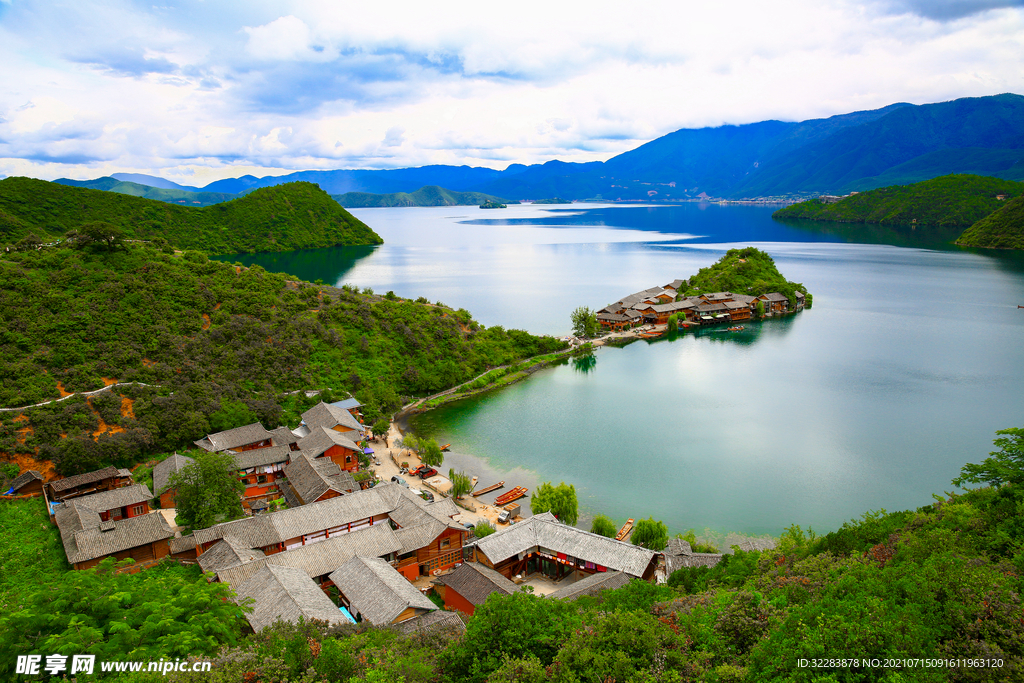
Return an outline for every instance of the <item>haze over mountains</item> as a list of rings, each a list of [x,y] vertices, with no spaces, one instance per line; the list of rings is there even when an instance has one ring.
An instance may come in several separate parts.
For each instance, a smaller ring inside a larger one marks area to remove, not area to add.
[[[923,105],[896,103],[880,109],[799,122],[766,121],[750,124],[679,130],[603,162],[571,163],[555,161],[529,166],[514,163],[503,171],[467,166],[430,166],[391,170],[302,171],[281,176],[245,176],[213,182],[203,188],[188,187],[143,174],[114,174],[115,179],[166,189],[237,194],[255,188],[302,180],[316,183],[330,194],[412,192],[427,185],[465,192],[478,192],[514,200],[560,196],[568,199],[679,200],[703,195],[730,198],[847,193],[890,185],[916,182],[951,173],[970,173],[1024,181],[1024,95],[1006,94]]]

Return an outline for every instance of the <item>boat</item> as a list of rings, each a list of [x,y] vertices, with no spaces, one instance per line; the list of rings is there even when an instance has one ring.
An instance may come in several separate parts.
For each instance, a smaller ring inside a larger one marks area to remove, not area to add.
[[[449,444],[444,445],[440,447],[441,452],[446,452],[450,450],[451,446],[450,442]]]
[[[528,490],[526,487],[518,486],[508,492],[499,496],[495,500],[495,505],[498,506],[505,506],[504,505],[527,495]]]
[[[615,537],[616,540],[622,541],[628,536],[632,529],[634,522],[634,518],[629,518],[619,531]]]
[[[504,487],[504,480],[479,490],[472,492],[472,496],[476,497],[495,490]]]
[[[737,326],[728,328],[729,333],[730,332],[736,332],[744,330],[744,326]]]

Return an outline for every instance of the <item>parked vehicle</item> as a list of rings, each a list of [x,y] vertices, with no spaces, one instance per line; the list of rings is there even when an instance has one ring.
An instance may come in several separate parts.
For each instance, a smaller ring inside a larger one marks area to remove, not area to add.
[[[431,492],[410,488],[411,491],[425,500],[433,503],[434,497]]]
[[[511,518],[511,513],[507,510],[502,510],[499,514],[497,519],[498,523],[503,524],[507,524]]]
[[[391,482],[399,484],[407,487],[409,486],[405,479],[396,475],[391,477]]]
[[[427,479],[434,476],[438,474],[438,472],[435,468],[427,467],[426,469],[420,468],[418,475],[423,479]]]

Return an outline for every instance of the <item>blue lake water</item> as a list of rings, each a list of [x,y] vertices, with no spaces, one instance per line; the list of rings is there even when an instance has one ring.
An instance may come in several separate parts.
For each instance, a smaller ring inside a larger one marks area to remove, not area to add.
[[[1024,425],[1024,285],[1024,260],[1020,254],[963,250],[945,244],[956,234],[843,225],[784,224],[771,220],[772,207],[688,204],[680,206],[517,206],[497,213],[470,207],[367,209],[352,211],[386,239],[383,246],[226,257],[303,277],[426,298],[469,309],[480,322],[553,334],[568,332],[570,311],[582,304],[597,309],[633,291],[683,278],[716,261],[727,248],[752,245],[770,252],[786,278],[804,283],[814,295],[814,308],[787,319],[750,325],[741,333],[714,331],[597,352],[595,366],[586,372],[572,364],[547,369],[512,387],[455,403],[413,419],[414,429],[455,445],[448,464],[530,486],[549,480],[575,483],[585,515],[603,513],[617,520],[654,516],[672,528],[775,534],[793,522],[825,532],[868,510],[916,508],[947,489],[963,463],[986,458],[996,429]]]

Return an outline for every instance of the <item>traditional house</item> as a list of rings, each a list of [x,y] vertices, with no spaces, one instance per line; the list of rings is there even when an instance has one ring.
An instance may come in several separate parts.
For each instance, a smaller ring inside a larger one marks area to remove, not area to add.
[[[101,491],[109,490],[133,484],[131,474],[127,469],[119,469],[111,466],[103,469],[47,482],[44,487],[44,491],[50,501],[60,501]]]
[[[651,305],[648,310],[644,315],[645,322],[662,325],[667,323],[670,316],[675,315],[686,319],[696,307],[694,303],[688,300],[683,301]]]
[[[788,312],[789,308],[789,299],[785,296],[777,292],[772,292],[758,296],[756,299],[763,302],[766,313],[781,313]]]
[[[694,307],[695,319],[701,324],[712,324],[730,319],[729,310],[725,302],[716,302],[714,303],[703,303]]]
[[[347,410],[332,404],[326,404],[322,401],[302,414],[302,424],[312,433],[319,427],[343,433],[354,432],[356,433],[347,435],[352,441],[358,441],[363,438],[365,427]]]
[[[477,606],[482,605],[492,593],[507,595],[522,590],[518,586],[501,574],[485,566],[475,562],[466,562],[450,573],[435,580],[435,588],[444,600],[445,608],[451,610],[458,610],[472,617]]]
[[[309,576],[300,570],[284,566],[266,565],[247,580],[234,586],[237,603],[252,599],[252,611],[245,616],[255,632],[280,620],[297,624],[299,619],[323,621],[333,625],[351,623]]]
[[[602,591],[620,588],[628,584],[631,578],[622,572],[615,571],[613,572],[596,573],[575,582],[548,595],[548,597],[572,601],[585,596],[596,596]]]
[[[699,295],[699,299],[708,303],[720,303],[730,301],[734,301],[734,295],[730,292],[717,292],[713,293],[707,293]]]
[[[174,536],[174,531],[159,511],[104,521],[101,516],[90,504],[105,507],[110,501],[89,501],[85,498],[74,498],[66,501],[56,506],[54,514],[69,563],[77,570],[91,568],[107,557],[113,557],[119,560],[131,558],[138,562],[159,559],[169,554],[168,540]]]
[[[298,443],[301,437],[285,426],[281,426],[270,431],[272,443],[273,447],[288,446],[290,450],[299,450]]]
[[[80,505],[87,507],[99,514],[101,521],[116,520],[144,515],[150,512],[149,501],[154,497],[146,485],[138,484],[133,486],[119,488],[78,497],[73,500]]]
[[[330,579],[339,590],[341,602],[353,616],[377,626],[397,624],[437,609],[436,605],[411,584],[388,563],[378,558],[368,558],[354,557],[330,574]]]
[[[39,471],[29,470],[22,473],[12,481],[4,495],[23,495],[38,494],[43,492],[43,477]]]
[[[562,524],[551,513],[543,513],[477,540],[475,548],[475,560],[497,571],[508,578],[518,575],[540,572],[556,580],[568,577],[580,578],[597,572],[620,571],[629,576],[649,580],[654,576],[657,556],[655,552],[627,543],[611,539]]]
[[[454,637],[466,631],[465,622],[454,612],[442,610],[436,610],[391,626],[391,629],[401,634],[408,635],[424,632],[444,632]]]
[[[262,423],[258,422],[213,434],[208,435],[202,439],[194,442],[196,446],[211,452],[222,452],[227,451],[240,452],[272,446],[273,435],[263,427]]]
[[[331,406],[348,411],[356,419],[361,422],[362,415],[360,409],[362,405],[357,399],[353,398],[343,400],[334,402],[330,404]]]
[[[686,567],[712,567],[718,564],[722,558],[722,554],[716,553],[694,553],[689,543],[683,539],[672,538],[668,543],[663,551],[666,577],[670,576],[675,570]]]
[[[723,303],[732,321],[743,321],[752,319],[751,304],[738,301],[728,301]]]
[[[239,479],[245,487],[244,498],[250,500],[279,494],[281,490],[280,479],[284,476],[283,471],[290,460],[294,452],[289,445],[276,445],[270,447],[255,449],[233,454],[234,459]]]
[[[664,289],[669,290],[677,294],[683,287],[686,283],[685,280],[677,279],[672,282],[664,286]]]
[[[300,449],[311,458],[327,458],[333,461],[344,470],[351,472],[358,471],[359,467],[359,455],[361,448],[349,437],[359,437],[355,432],[341,432],[322,426],[318,426],[313,428],[309,434],[301,439],[299,443]]]
[[[295,458],[283,469],[287,482],[283,487],[283,492],[290,507],[296,507],[340,496],[360,489],[350,474],[328,459],[313,460],[302,451],[298,451]]]
[[[188,464],[195,463],[192,458],[175,453],[153,467],[153,477],[154,491],[159,497],[161,508],[167,509],[175,507],[176,490],[169,487],[169,482],[172,475],[178,472]]]

